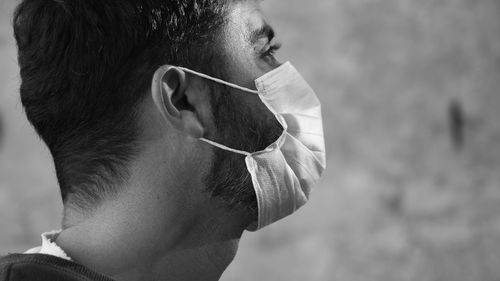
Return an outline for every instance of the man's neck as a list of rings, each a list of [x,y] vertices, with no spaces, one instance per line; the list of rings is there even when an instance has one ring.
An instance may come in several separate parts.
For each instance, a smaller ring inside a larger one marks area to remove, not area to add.
[[[207,281],[218,280],[235,256],[243,230],[242,226],[237,226],[236,220],[222,214],[209,214],[211,216],[183,217],[178,214],[171,216],[167,225],[159,223],[144,227],[143,221],[150,219],[147,211],[130,210],[135,207],[110,211],[99,212],[89,219],[63,230],[55,241],[74,261],[100,273],[119,281],[167,280],[171,281],[184,280],[202,280]],[[136,206],[132,201],[125,206]]]
[[[149,280],[219,280],[223,272],[233,259],[236,253],[239,240],[235,240],[216,243],[209,245],[205,245],[195,248],[172,252],[162,258],[154,265],[144,265],[144,267],[139,267],[111,276],[116,280],[124,281]]]

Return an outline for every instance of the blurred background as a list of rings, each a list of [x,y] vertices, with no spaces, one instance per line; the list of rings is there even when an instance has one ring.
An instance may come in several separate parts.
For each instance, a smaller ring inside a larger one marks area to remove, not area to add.
[[[384,280],[500,281],[500,0],[309,0],[267,0],[262,3],[284,46],[278,57],[284,60],[291,60],[315,89],[322,101],[328,158],[328,167],[320,185],[312,195],[310,202],[295,215],[255,233],[245,233],[237,257],[223,276],[222,281],[281,280],[344,281]],[[40,232],[58,228],[62,206],[50,156],[25,119],[18,95],[19,80],[15,49],[9,20],[16,1],[1,0],[0,8],[0,253],[23,251],[40,243]]]

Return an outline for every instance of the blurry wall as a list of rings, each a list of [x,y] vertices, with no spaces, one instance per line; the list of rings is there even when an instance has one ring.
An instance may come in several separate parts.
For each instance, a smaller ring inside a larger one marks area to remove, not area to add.
[[[315,280],[322,281],[393,280],[500,281],[500,125],[500,2],[496,0],[349,0],[267,0],[262,4],[285,46],[278,56],[284,60],[291,60],[316,90],[322,102],[328,155],[328,167],[320,186],[315,190],[310,202],[295,215],[257,232],[244,234],[236,259],[221,280]],[[9,20],[15,2],[3,0],[0,5],[0,114],[3,118],[4,136],[0,146],[0,253],[23,250],[39,243],[39,233],[58,227],[61,205],[50,156],[24,119],[17,92],[19,78]]]

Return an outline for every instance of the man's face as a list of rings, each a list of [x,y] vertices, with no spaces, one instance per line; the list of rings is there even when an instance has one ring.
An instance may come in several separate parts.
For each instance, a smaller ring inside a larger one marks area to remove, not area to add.
[[[243,1],[233,5],[228,17],[228,22],[224,30],[220,53],[223,53],[224,80],[251,89],[255,89],[255,79],[281,65],[273,56],[274,51],[280,46],[273,41],[274,32],[263,16],[257,1]],[[216,133],[210,138],[229,147],[250,152],[262,150],[275,141],[281,134],[283,129],[274,116],[256,95],[226,87],[219,86],[213,96],[212,104]],[[257,204],[251,178],[247,170],[243,156],[219,149],[215,149],[215,158],[211,171],[205,180],[207,187],[215,197],[220,199],[230,208],[244,209],[252,220],[257,219]]]

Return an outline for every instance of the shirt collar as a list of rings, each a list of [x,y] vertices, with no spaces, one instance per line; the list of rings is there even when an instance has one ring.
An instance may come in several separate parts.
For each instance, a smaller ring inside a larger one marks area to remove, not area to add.
[[[50,255],[54,256],[71,261],[71,258],[65,253],[63,249],[58,246],[54,241],[61,232],[63,230],[53,230],[55,231],[46,232],[41,235],[42,241],[42,245],[38,247],[33,248],[25,252],[25,254],[35,254],[33,253]]]

